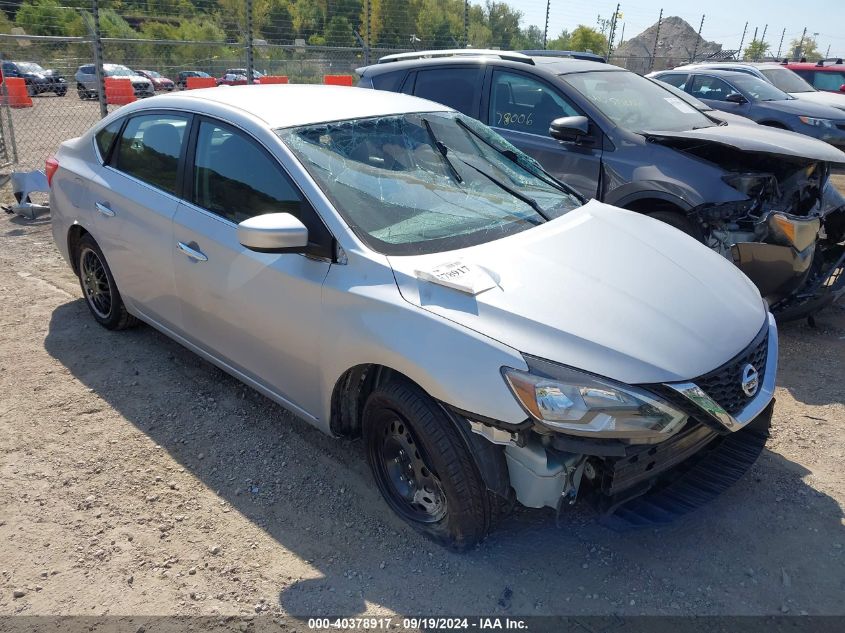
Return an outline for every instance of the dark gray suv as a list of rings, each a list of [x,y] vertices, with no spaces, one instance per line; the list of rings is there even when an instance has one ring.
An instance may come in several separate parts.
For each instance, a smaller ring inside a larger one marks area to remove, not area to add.
[[[447,55],[434,51],[387,56],[374,65],[359,69],[359,86],[411,94],[442,103],[490,125],[511,143],[539,161],[554,176],[588,197],[650,215],[689,233],[738,265],[755,282],[782,319],[805,317],[845,292],[845,200],[828,181],[832,164],[845,164],[845,154],[824,142],[801,135],[751,124],[737,125],[721,119],[692,98],[655,81],[608,64],[497,51],[462,51]]]

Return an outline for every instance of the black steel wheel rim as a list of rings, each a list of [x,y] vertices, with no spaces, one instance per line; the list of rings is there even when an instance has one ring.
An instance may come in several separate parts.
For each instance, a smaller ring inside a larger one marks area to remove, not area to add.
[[[425,461],[411,429],[407,423],[393,415],[384,423],[381,434],[376,438],[377,466],[381,478],[396,510],[410,520],[423,523],[434,523],[440,521],[447,513],[446,497],[441,482]]]
[[[112,293],[105,267],[97,253],[87,247],[82,253],[80,260],[80,277],[82,288],[89,305],[96,315],[104,319],[108,317],[111,311],[112,303]]]

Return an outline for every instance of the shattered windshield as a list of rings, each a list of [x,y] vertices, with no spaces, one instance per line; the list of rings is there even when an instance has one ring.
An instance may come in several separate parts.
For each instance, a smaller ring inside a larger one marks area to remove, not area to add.
[[[686,100],[681,99],[662,85],[627,70],[570,73],[563,75],[563,79],[590,101],[617,126],[635,133],[658,130],[667,131],[685,131],[717,125]]]
[[[376,251],[392,255],[433,253],[484,243],[531,228],[581,205],[580,199],[543,172],[537,163],[481,124],[456,113],[433,112],[405,114],[335,122],[278,130],[279,134],[332,201],[359,238]]]

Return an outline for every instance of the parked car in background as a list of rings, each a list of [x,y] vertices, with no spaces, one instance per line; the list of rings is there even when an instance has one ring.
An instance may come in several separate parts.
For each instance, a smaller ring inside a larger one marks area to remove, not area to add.
[[[838,95],[845,95],[845,65],[840,57],[835,59],[823,60],[816,63],[798,62],[788,62],[783,66],[799,75],[819,90],[834,93]]]
[[[153,85],[155,91],[172,91],[175,86],[174,82],[170,79],[161,75],[159,72],[147,70],[135,70],[136,73],[147,78]]]
[[[642,213],[670,224],[691,235],[739,266],[756,283],[781,320],[810,315],[845,292],[842,254],[845,237],[845,200],[829,182],[831,164],[845,164],[845,154],[828,144],[809,137],[757,125],[737,124],[700,110],[665,85],[611,65],[570,59],[531,57],[510,52],[466,50],[459,55],[427,57],[427,52],[382,58],[379,63],[359,70],[359,86],[412,94],[443,103],[490,125],[511,143],[540,162],[554,176],[577,189],[583,196]],[[783,230],[771,227],[779,221],[793,228]],[[789,241],[799,233],[803,239]]]
[[[753,75],[772,84],[782,91],[802,101],[834,107],[845,111],[845,95],[832,94],[818,90],[800,76],[782,64],[773,62],[720,62],[718,63],[697,63],[677,67],[674,71],[705,70],[730,70]]]
[[[117,64],[103,64],[104,77],[126,78],[130,79],[136,97],[149,97],[155,94],[152,82],[145,77],[136,73],[126,66]],[[79,67],[76,73],[77,90],[80,100],[97,98],[99,88],[94,64],[87,64]]]
[[[735,267],[686,235],[650,218],[581,198],[484,125],[445,106],[403,95],[333,86],[283,85],[171,94],[123,107],[78,139],[66,141],[48,163],[54,240],[78,277],[93,320],[114,331],[142,319],[332,436],[361,436],[376,485],[390,508],[421,533],[460,550],[476,544],[513,503],[558,509],[592,494],[602,509],[626,511],[635,524],[666,522],[716,496],[740,477],[762,451],[772,416],[778,349],[776,325],[756,288]]]
[[[797,99],[782,91],[767,81],[746,73],[724,70],[695,69],[656,72],[649,76],[681,89],[716,109],[747,117],[760,124],[796,132],[820,139],[841,149],[845,149],[845,111]]]
[[[190,77],[197,77],[208,78],[212,76],[204,71],[192,70],[188,70],[186,71],[180,71],[177,77],[176,83],[176,87],[181,90],[185,90],[187,87],[187,79]]]
[[[226,85],[230,86],[237,85],[247,85],[248,71],[244,68],[237,68],[235,69],[227,69],[223,76],[217,79],[218,85]],[[253,83],[259,84],[263,74],[253,69]]]
[[[67,84],[65,78],[54,70],[50,69],[45,69],[35,62],[19,62],[3,60],[2,65],[2,72],[4,77],[15,78],[21,78],[25,80],[27,91],[30,96],[51,92],[59,96],[64,96],[67,91]]]

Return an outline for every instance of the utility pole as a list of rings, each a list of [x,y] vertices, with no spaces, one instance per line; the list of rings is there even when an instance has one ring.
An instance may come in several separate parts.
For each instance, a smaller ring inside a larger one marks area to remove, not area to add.
[[[739,54],[739,59],[743,59],[743,45],[747,31],[748,26],[748,22],[746,22],[744,28],[742,37],[740,42],[738,56]]]
[[[624,37],[625,27],[625,23],[623,22],[620,40],[620,47],[624,42]]]
[[[693,51],[691,62],[694,62],[697,54],[697,50],[701,39],[701,33],[703,28],[703,24],[705,19],[704,13],[702,16]]]
[[[550,0],[547,0],[546,14],[545,19],[545,25],[543,41],[543,48],[545,51],[547,47],[548,31],[549,26],[550,4]]]
[[[617,4],[616,9],[612,18],[611,22],[610,31],[610,35],[608,39],[608,47],[606,56],[609,60],[613,49],[613,44],[615,36],[616,26],[620,8],[620,4]]]
[[[465,0],[464,13],[464,25],[463,23],[464,30],[464,48],[469,46],[468,34],[469,22],[469,0]]]
[[[661,8],[659,15],[655,37],[654,45],[649,67],[649,72],[651,72],[654,68],[655,59],[657,51],[659,39],[659,35],[662,22],[663,9]]]
[[[98,88],[98,95],[100,114],[102,119],[108,115],[107,101],[105,91],[105,80],[103,70],[103,52],[99,14],[99,5],[98,0],[92,0],[92,10],[94,45],[95,67],[95,71]]]
[[[776,57],[778,59],[780,59],[782,47],[785,36],[786,28],[784,28],[781,36],[778,51]]]
[[[246,55],[247,77],[247,84],[254,84],[254,76],[253,31],[253,0],[246,0]]]
[[[365,65],[369,65],[371,60],[371,0],[365,0],[365,37],[364,60]]]
[[[829,58],[829,54],[831,45],[829,44],[826,51],[825,58],[825,59]]]
[[[797,59],[800,60],[803,52],[804,42],[806,35],[807,29],[808,28],[804,27],[797,51]]]

